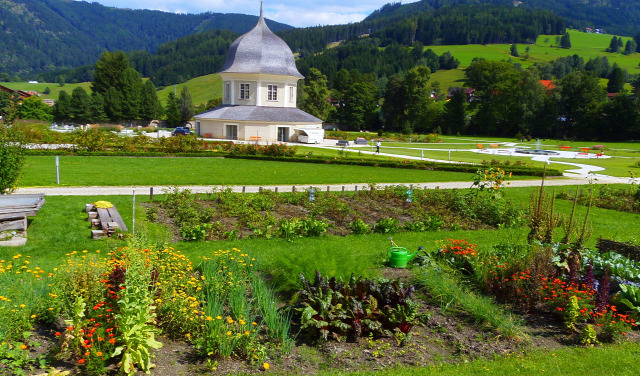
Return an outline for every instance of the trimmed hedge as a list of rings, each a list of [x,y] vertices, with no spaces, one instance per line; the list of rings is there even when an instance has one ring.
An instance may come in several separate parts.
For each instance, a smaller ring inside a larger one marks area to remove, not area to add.
[[[308,156],[280,157],[276,157],[253,155],[227,155],[226,158],[250,159],[259,160],[280,161],[306,163],[346,165],[354,165],[376,167],[415,169],[476,173],[478,169],[487,167],[479,164],[462,164],[431,162],[427,162],[410,160],[376,160],[341,158],[342,159],[332,159],[320,157]],[[517,176],[541,176],[545,173],[544,168],[524,166],[497,166]],[[552,169],[546,168],[546,176],[562,176],[562,172],[556,169]]]

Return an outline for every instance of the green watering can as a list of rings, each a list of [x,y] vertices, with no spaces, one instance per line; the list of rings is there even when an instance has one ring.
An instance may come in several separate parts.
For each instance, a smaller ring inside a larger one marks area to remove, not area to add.
[[[389,265],[394,268],[406,268],[408,262],[424,247],[419,247],[415,252],[411,254],[403,247],[399,247],[395,244],[391,238],[392,247],[388,249],[388,253]]]

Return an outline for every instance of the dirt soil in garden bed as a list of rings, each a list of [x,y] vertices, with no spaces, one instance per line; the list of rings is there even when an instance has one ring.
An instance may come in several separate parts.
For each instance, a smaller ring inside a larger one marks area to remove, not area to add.
[[[359,218],[373,230],[378,220],[393,219],[397,220],[398,228],[402,229],[406,223],[422,221],[426,223],[433,220],[439,222],[433,230],[463,229],[469,230],[492,229],[496,227],[483,222],[484,216],[480,215],[476,218],[461,214],[442,202],[420,202],[407,203],[405,199],[374,194],[365,191],[355,195],[347,195],[343,196],[338,193],[332,193],[329,197],[324,193],[318,193],[316,201],[310,204],[308,198],[300,199],[295,202],[286,202],[278,199],[270,210],[254,210],[250,204],[241,204],[246,208],[231,214],[215,200],[201,199],[207,195],[202,195],[193,203],[199,212],[207,212],[211,218],[208,223],[214,223],[214,229],[207,235],[207,240],[227,239],[227,233],[235,229],[237,238],[255,236],[253,228],[265,229],[270,226],[270,235],[275,236],[279,220],[305,219],[311,217],[319,221],[324,220],[329,225],[326,234],[343,236],[351,233],[350,224]],[[180,232],[180,225],[172,212],[164,207],[162,202],[144,203],[145,210],[155,212],[153,221],[165,225],[173,235],[171,240],[176,241],[184,240]]]
[[[536,349],[554,349],[572,345],[571,336],[564,331],[552,315],[516,314],[522,321],[527,332],[527,338],[505,340],[477,326],[463,314],[452,309],[442,309],[447,304],[438,305],[428,304],[421,299],[422,305],[420,312],[424,319],[412,328],[413,338],[406,346],[399,346],[394,338],[360,338],[356,341],[298,342],[290,354],[283,356],[276,354],[268,361],[271,373],[290,374],[315,374],[321,371],[333,370],[338,371],[378,370],[396,366],[423,366],[442,363],[456,363],[481,358],[491,358],[496,355],[504,355]],[[172,340],[162,335],[157,338],[164,344],[161,349],[155,351],[153,375],[165,376],[215,374],[220,375],[241,373],[252,374],[263,373],[262,364],[253,364],[237,359],[220,360],[208,364],[206,360],[198,356],[190,342]],[[53,334],[64,329],[63,322],[56,327],[37,330],[35,339],[41,343],[41,347],[31,350],[31,357],[44,354],[55,349],[59,340]],[[69,360],[57,359],[47,364],[59,370],[79,371]],[[631,332],[628,340],[640,341],[640,334]],[[111,365],[108,369],[111,375],[116,375],[116,365]],[[394,277],[408,278],[409,274],[404,276],[394,272]],[[33,371],[37,375],[43,372]],[[145,373],[137,372],[141,376]]]

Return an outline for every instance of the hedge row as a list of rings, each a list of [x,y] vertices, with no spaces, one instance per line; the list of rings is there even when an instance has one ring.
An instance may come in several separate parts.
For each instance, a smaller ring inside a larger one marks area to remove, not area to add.
[[[328,158],[310,156],[276,157],[253,155],[227,155],[226,158],[252,159],[259,160],[281,161],[292,162],[324,164],[351,165],[412,169],[431,170],[475,173],[478,169],[487,167],[479,164],[466,164],[427,162],[411,160],[379,160],[343,158],[332,159]],[[493,166],[499,167],[518,176],[558,176],[562,176],[562,172],[556,169],[547,168],[546,173],[543,168],[527,166],[512,166]]]

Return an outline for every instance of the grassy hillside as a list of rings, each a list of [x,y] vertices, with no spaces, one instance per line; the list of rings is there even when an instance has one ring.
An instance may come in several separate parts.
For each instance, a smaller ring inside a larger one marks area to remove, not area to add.
[[[39,93],[43,93],[47,87],[51,90],[50,95],[42,95],[42,99],[52,99],[57,100],[59,96],[60,91],[64,90],[70,95],[75,88],[80,86],[84,88],[88,93],[92,93],[90,88],[91,84],[90,82],[86,82],[75,84],[67,84],[61,88],[58,83],[46,83],[30,84],[26,82],[0,82],[0,85],[5,86],[14,90],[32,91],[36,91]]]
[[[183,87],[187,87],[192,97],[194,105],[198,105],[206,102],[211,99],[222,96],[222,82],[220,76],[215,74],[208,75],[197,77],[182,84],[175,85],[175,92],[179,95]],[[162,103],[164,104],[170,92],[174,91],[174,85],[163,88],[163,89],[158,92],[158,96]]]
[[[430,48],[439,55],[449,50],[460,62],[462,67],[468,67],[474,57],[483,57],[489,60],[498,60],[511,59],[525,67],[529,66],[537,62],[542,62],[554,60],[560,57],[570,56],[576,54],[584,58],[585,62],[597,56],[606,56],[611,64],[616,63],[623,68],[627,68],[631,74],[640,72],[638,65],[640,54],[627,55],[604,52],[609,45],[613,35],[605,34],[590,34],[574,30],[570,30],[572,49],[565,49],[554,47],[556,35],[541,35],[533,45],[529,45],[530,49],[529,58],[525,58],[527,45],[518,45],[519,58],[511,57],[509,44],[483,45],[453,45],[431,46],[425,48]],[[622,37],[625,44],[632,38]]]
[[[205,103],[209,100],[218,97],[222,96],[222,84],[219,74],[213,74],[195,78],[184,83],[176,85],[176,93],[179,94],[185,85],[191,94],[194,105]],[[48,95],[43,95],[43,99],[58,99],[60,91],[65,90],[69,95],[76,87],[81,86],[89,93],[91,93],[91,82],[86,82],[75,84],[67,84],[62,88],[56,83],[45,83],[31,84],[24,82],[0,82],[0,84],[15,90],[36,91],[42,94],[48,86],[52,92]],[[169,94],[175,89],[173,85],[158,91],[158,97],[164,105]]]

